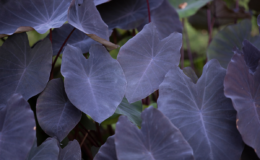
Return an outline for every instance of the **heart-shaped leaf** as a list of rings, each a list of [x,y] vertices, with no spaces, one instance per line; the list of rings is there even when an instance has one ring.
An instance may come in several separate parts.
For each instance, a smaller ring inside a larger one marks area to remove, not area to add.
[[[32,150],[31,150],[27,160],[58,160],[59,152],[59,148],[57,139],[53,138],[47,138],[42,144],[36,148],[32,148]]]
[[[191,79],[184,74],[180,69],[176,67],[169,71],[159,88],[160,94],[158,101],[158,107],[160,111],[162,111],[181,132],[193,149],[195,158],[197,160],[219,160],[221,159],[236,160],[240,158],[244,146],[241,137],[236,128],[236,112],[233,107],[230,99],[226,98],[223,92],[223,83],[226,72],[220,65],[217,60],[211,60],[204,66],[203,73],[195,85]]]
[[[124,71],[126,78],[127,82],[126,97],[131,104],[146,97],[152,93],[159,88],[159,84],[163,81],[164,77],[171,67],[179,65],[180,55],[180,50],[182,43],[182,35],[179,33],[173,33],[166,38],[160,41],[155,25],[152,23],[145,25],[144,29],[126,43],[120,50],[118,56],[118,60],[122,67]]]
[[[36,133],[34,129],[35,125],[34,115],[29,105],[23,98],[20,94],[15,94],[10,97],[6,106],[0,108],[0,160],[8,160],[25,159],[32,146],[34,141],[36,137]]]
[[[64,84],[62,80],[60,79],[54,79],[50,81],[45,89],[42,93],[37,100],[36,111],[37,117],[39,124],[44,131],[49,135],[53,137],[57,137],[60,142],[66,137],[69,133],[77,124],[80,121],[82,113],[75,107],[71,103],[67,97],[66,92],[65,94]]]
[[[52,57],[52,49],[50,41],[46,39],[38,43],[34,48],[30,48],[26,33],[21,33],[9,37],[6,41],[0,48],[0,103],[5,104],[8,98],[15,93],[21,93],[25,100],[26,100],[39,93],[44,89],[49,79],[51,69]]]
[[[142,112],[142,126],[141,131],[126,118],[127,117],[122,116],[120,117],[118,122],[117,122],[115,138],[116,151],[118,160],[173,160],[185,159],[186,160],[193,160],[193,153],[191,147],[183,137],[180,131],[171,123],[169,119],[165,116],[158,110],[152,107],[150,107]]]
[[[251,45],[244,43],[243,51],[245,55],[239,54],[234,54],[228,66],[226,75],[224,83],[226,97],[231,98],[234,106],[237,112],[237,127],[245,143],[254,148],[259,158],[260,156],[260,136],[259,138],[260,130],[260,124],[259,120],[260,116],[259,108],[260,102],[260,69],[259,64],[254,72],[250,70],[250,66],[254,66],[255,62],[251,63],[247,63],[246,57],[251,57],[259,60],[260,51],[255,58],[255,53],[250,51],[255,50]]]
[[[70,141],[65,148],[61,149],[59,155],[59,160],[81,160],[81,149],[79,144],[77,140],[72,140],[74,141]]]
[[[110,50],[118,48],[118,46],[108,41],[109,39],[110,33],[108,29],[108,26],[105,24],[96,8],[93,0],[87,0],[81,1],[83,0],[73,0],[70,6],[68,13],[68,22],[73,26],[81,31],[85,33],[91,38],[100,43],[104,45]]]
[[[109,137],[104,145],[103,144],[94,158],[94,160],[117,160],[116,150],[115,148],[114,137],[116,136],[113,136]]]
[[[138,27],[145,22],[148,18],[147,1],[145,0],[113,0],[108,3],[103,4],[97,7],[100,13],[102,18],[109,27],[109,29],[119,28],[128,30],[130,29],[134,29]],[[149,5],[151,10],[152,10],[158,7],[162,4],[163,0],[149,0]]]
[[[112,115],[115,111],[117,107],[123,99],[125,92],[126,82],[124,74],[122,69],[120,65],[116,60],[111,57],[105,47],[97,44],[90,47],[90,55],[89,59],[85,59],[80,50],[72,46],[68,45],[65,50],[63,54],[63,59],[61,67],[61,72],[65,79],[65,89],[69,99],[76,107],[93,118],[96,121],[100,123]]]
[[[141,118],[142,106],[142,102],[140,101],[138,101],[134,103],[130,104],[127,100],[126,98],[123,98],[122,102],[120,104],[115,112],[115,113],[120,114],[127,116],[130,121],[138,126],[141,126]]]
[[[88,37],[88,36],[81,31],[77,29],[72,33],[72,34],[65,45],[63,46],[65,46],[68,44],[72,45],[80,49],[81,49],[82,53],[86,53],[89,52],[89,51],[91,44],[96,43],[98,43],[97,42]],[[74,28],[74,27],[69,24],[65,24],[60,28],[54,29],[52,32],[52,41],[53,55],[57,55],[64,42],[70,33]],[[64,47],[62,51],[63,53],[64,49]]]
[[[63,24],[67,19],[67,11],[70,4],[71,0],[61,0],[63,1],[57,0],[8,0],[8,3],[0,4],[0,34],[6,34],[10,35],[14,33],[19,27],[24,27],[26,26],[34,28],[38,32],[42,34],[49,30],[51,28],[58,28],[63,25]]]
[[[259,46],[260,49],[260,37],[252,37],[250,33],[251,32],[251,28],[252,26],[250,20],[244,20],[239,23],[234,25],[231,25],[227,27],[222,30],[214,37],[207,50],[207,55],[209,60],[212,59],[217,59],[220,63],[222,67],[227,68],[227,66],[231,59],[233,55],[233,50],[237,48],[240,50],[242,49],[242,42],[246,39],[253,43],[255,46]]]

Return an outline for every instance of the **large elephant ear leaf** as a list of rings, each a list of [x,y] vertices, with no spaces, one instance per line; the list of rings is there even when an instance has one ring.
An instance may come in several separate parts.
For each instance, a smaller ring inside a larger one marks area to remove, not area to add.
[[[118,122],[117,122],[115,138],[116,151],[118,160],[133,160],[131,159],[140,160],[177,160],[182,159],[189,160],[193,160],[193,152],[190,146],[187,142],[183,137],[180,131],[171,123],[167,117],[163,115],[160,111],[152,107],[148,107],[145,111],[142,112],[142,126],[141,131],[126,118],[127,117],[122,116],[120,117]]]
[[[70,4],[71,0],[36,0],[8,0],[8,3],[2,4],[0,2],[0,34],[8,34],[8,35],[12,34],[20,27],[28,26],[34,28],[38,32],[42,34],[49,30],[51,28],[58,28],[63,25],[63,24],[67,19],[67,11]]]
[[[258,65],[260,58],[260,52],[253,44],[252,45],[249,41],[245,40],[243,42],[243,52],[245,61],[250,70],[251,73],[254,73]]]
[[[100,13],[102,18],[109,27],[109,29],[119,28],[128,30],[130,29],[134,29],[138,27],[148,19],[147,1],[145,0],[112,0],[111,2],[103,4],[97,7]],[[149,0],[149,5],[151,10],[152,10],[160,6],[163,1],[164,0]]]
[[[59,145],[58,147],[59,142],[54,138],[47,138],[42,144],[36,148],[32,148],[28,157],[27,160],[58,160],[59,152]]]
[[[94,158],[94,160],[117,160],[117,158],[114,140],[115,138],[115,136],[110,136],[112,137],[109,137],[104,145],[103,144]]]
[[[227,27],[222,30],[214,37],[207,50],[207,55],[209,60],[212,59],[217,59],[220,63],[222,67],[227,68],[229,62],[234,54],[233,51],[235,49],[242,50],[243,43],[244,39],[246,39],[251,42],[256,46],[259,46],[258,50],[259,48],[260,50],[260,37],[252,37],[251,35],[251,31],[252,25],[250,21],[251,20],[244,20],[239,23],[234,25],[231,25]]]
[[[226,97],[231,98],[234,106],[237,112],[237,126],[239,131],[242,136],[244,142],[253,148],[260,158],[260,136],[259,138],[260,130],[260,124],[259,120],[260,116],[259,108],[260,104],[260,69],[259,64],[254,72],[252,71],[250,66],[255,66],[253,65],[247,65],[246,55],[252,53],[244,53],[244,55],[240,54],[234,54],[228,66],[226,75],[224,83]],[[245,49],[244,51],[251,51],[251,49]],[[243,46],[246,47],[251,47],[249,46]]]
[[[65,50],[63,54],[63,59],[61,67],[61,72],[65,79],[65,89],[69,99],[76,107],[93,118],[96,121],[100,123],[112,115],[122,100],[124,96],[126,86],[126,82],[124,74],[122,69],[120,65],[116,60],[111,57],[106,48],[101,45],[95,44],[90,49],[90,55],[89,59],[85,59],[80,50],[72,46],[68,45]]]
[[[93,0],[83,0],[85,1],[79,0],[73,0],[69,8],[68,15],[68,22],[73,26],[81,31],[85,33],[91,38],[100,43],[104,45],[110,50],[118,48],[118,46],[108,41],[109,39],[110,33],[108,29],[108,27],[102,19],[95,5]]]
[[[64,85],[63,81],[60,79],[54,79],[50,81],[45,89],[42,93],[37,100],[36,111],[37,117],[39,124],[44,131],[49,135],[53,137],[57,137],[60,142],[66,137],[73,128],[77,125],[81,118],[82,113],[75,107],[73,105],[69,100],[65,92]]]
[[[35,121],[33,112],[30,107],[30,106],[23,98],[20,94],[13,94],[10,98],[6,106],[0,108],[0,145],[0,160],[6,160],[25,159],[32,146],[34,141],[36,138],[36,133],[34,129],[35,125]]]
[[[0,48],[0,95],[0,103],[5,104],[8,98],[15,93],[19,93],[27,100],[33,96],[41,92],[45,87],[49,79],[51,69],[52,59],[52,51],[51,42],[47,39],[44,40],[37,44],[34,48],[30,48],[26,33],[11,35],[6,41]]]
[[[79,144],[77,140],[72,140],[74,141],[70,141],[65,148],[61,149],[60,153],[59,154],[59,160],[81,160],[81,149]]]
[[[236,112],[233,107],[230,99],[226,98],[223,92],[223,83],[226,72],[220,65],[217,60],[210,60],[204,67],[202,76],[199,79],[195,85],[191,79],[184,74],[180,69],[176,67],[169,71],[159,88],[160,94],[158,101],[158,107],[160,111],[162,111],[181,132],[193,149],[195,158],[199,160],[214,160],[221,159],[236,160],[240,158],[244,146],[240,135],[236,127]]]
[[[180,56],[180,50],[182,43],[182,35],[179,33],[173,33],[161,41],[157,32],[156,27],[153,23],[145,25],[144,29],[126,43],[120,50],[117,58],[123,69],[126,77],[127,82],[126,97],[130,103],[135,102],[144,98],[159,88],[159,84],[163,81],[164,77],[171,67],[177,66],[179,64]]]

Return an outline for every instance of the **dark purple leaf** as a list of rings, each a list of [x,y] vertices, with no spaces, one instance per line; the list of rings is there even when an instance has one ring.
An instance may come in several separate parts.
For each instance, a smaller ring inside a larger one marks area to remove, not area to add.
[[[120,65],[116,60],[111,57],[105,47],[97,44],[90,47],[90,55],[89,59],[85,59],[80,50],[72,46],[68,45],[65,50],[63,54],[63,59],[61,67],[61,72],[65,79],[65,89],[69,99],[76,107],[93,118],[96,121],[100,123],[112,115],[115,111],[117,107],[123,99],[125,93],[126,83],[125,77],[122,69]]]
[[[226,72],[226,70],[220,66],[217,60],[211,60],[204,66],[202,75],[195,85],[191,79],[184,74],[180,69],[176,67],[169,71],[159,88],[160,94],[158,101],[158,107],[171,121],[181,132],[193,149],[195,158],[197,160],[222,160],[226,159],[231,160],[238,160],[240,157],[244,146],[240,135],[236,128],[236,112],[233,107],[230,99],[226,98],[223,92],[223,83]]]
[[[258,15],[257,19],[257,23],[260,29],[260,15]]]
[[[251,30],[252,26],[251,21],[247,19],[248,20],[244,20],[237,24],[228,26],[222,30],[214,37],[207,50],[207,55],[209,60],[212,59],[217,59],[220,63],[222,67],[227,68],[227,66],[231,59],[234,53],[233,54],[233,49],[238,48],[240,51],[242,48],[242,44],[245,38],[246,39],[248,40],[260,49],[260,36],[254,37],[251,36]]]
[[[67,11],[70,4],[71,0],[15,0],[8,0],[8,3],[2,4],[0,2],[0,34],[9,34],[9,35],[14,33],[18,27],[27,26],[32,27],[38,32],[42,34],[49,30],[51,28],[58,28],[63,25],[63,24],[67,19]]]
[[[109,2],[111,0],[94,0],[94,4],[97,5],[99,5],[103,3]]]
[[[249,71],[249,67],[247,66],[243,55],[239,54],[235,54],[232,58],[228,66],[227,72],[224,83],[226,97],[231,98],[234,106],[237,112],[237,126],[240,133],[245,143],[254,148],[259,158],[260,156],[260,136],[259,138],[260,130],[260,124],[259,120],[260,116],[260,112],[259,108],[260,102],[260,68],[258,64],[258,66],[253,74]]]
[[[58,160],[59,153],[59,149],[58,142],[55,138],[47,138],[42,144],[36,148],[32,148],[32,150],[31,150],[27,160]]]
[[[39,43],[32,49],[30,48],[27,37],[26,33],[11,35],[6,41],[0,48],[0,103],[5,104],[7,100],[11,95],[15,93],[19,93],[27,100],[33,96],[41,92],[45,87],[49,79],[50,72],[51,68],[52,58],[52,49],[50,41],[48,39],[44,40]]]
[[[77,140],[72,140],[74,141],[70,141],[65,148],[61,149],[59,155],[59,160],[81,160],[81,149],[79,144]]]
[[[182,43],[182,35],[176,32],[171,34],[166,38],[160,41],[155,25],[152,23],[145,25],[144,29],[126,43],[120,50],[118,56],[118,60],[122,67],[124,71],[126,78],[127,82],[126,97],[131,104],[146,97],[152,93],[159,88],[159,84],[163,81],[164,77],[171,67],[177,66],[179,64],[180,56],[180,50]]]
[[[128,30],[131,29],[135,29],[149,19],[148,18],[147,1],[145,0],[113,0],[109,2],[98,6],[98,9],[103,19],[109,27],[109,29],[119,28]],[[149,0],[150,9],[152,10],[157,8],[158,7],[162,4],[163,0]]]
[[[250,41],[245,40],[243,42],[243,50],[245,61],[250,70],[250,72],[254,73],[258,65],[258,63],[260,59],[260,51],[253,45],[249,42]]]
[[[183,69],[183,73],[191,79],[193,83],[197,83],[198,79],[197,75],[196,74],[192,68],[190,67],[186,67]]]
[[[66,44],[69,44],[74,46],[78,48],[83,52],[81,53],[85,53],[89,52],[90,45],[97,42],[95,41],[90,38],[85,34],[79,30],[76,29],[72,34],[68,40]],[[54,29],[52,32],[52,39],[53,55],[57,55],[58,52],[62,46],[63,43],[66,39],[74,27],[69,24],[65,24],[60,28]],[[62,53],[64,50],[63,48]]]
[[[1,115],[0,122],[0,160],[8,160],[25,159],[32,146],[34,141],[36,137],[36,133],[34,129],[35,123],[34,115],[29,105],[23,98],[20,94],[14,94],[9,99],[6,107],[0,107],[0,117]]]
[[[44,131],[49,135],[52,137],[57,137],[57,139],[61,142],[78,123],[80,121],[82,113],[75,107],[71,103],[67,97],[62,79],[54,79],[50,81],[45,89],[42,93],[37,100],[36,111],[37,116],[39,124]]]
[[[119,160],[178,160],[182,159],[189,160],[193,160],[193,153],[191,147],[183,137],[180,131],[171,123],[167,117],[163,115],[160,111],[152,107],[148,107],[145,111],[142,112],[142,126],[141,131],[126,118],[127,117],[122,116],[120,117],[116,127],[115,141],[116,149],[117,156]]]
[[[114,137],[116,136],[113,136],[109,137],[104,145],[103,144],[94,158],[94,160],[117,160],[116,150],[115,148]]]

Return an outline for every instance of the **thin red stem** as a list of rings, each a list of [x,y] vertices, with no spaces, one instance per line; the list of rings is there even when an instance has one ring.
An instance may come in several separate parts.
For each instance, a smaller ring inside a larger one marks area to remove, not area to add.
[[[149,23],[151,22],[151,16],[150,9],[149,0],[146,0],[147,4],[148,11]]]
[[[50,31],[49,36],[49,38],[52,44],[52,29],[48,30]]]
[[[53,73],[54,67],[59,56],[63,48],[72,34],[75,30],[77,28],[74,28],[70,33],[66,39],[63,43],[59,51],[58,52],[58,53],[55,58],[52,64],[52,67],[50,76],[50,80],[53,79]]]

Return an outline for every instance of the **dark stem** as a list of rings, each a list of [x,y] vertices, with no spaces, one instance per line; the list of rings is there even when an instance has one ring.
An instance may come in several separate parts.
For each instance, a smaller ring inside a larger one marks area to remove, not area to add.
[[[82,140],[81,136],[79,139],[81,142],[80,148],[81,147],[82,147],[83,144],[83,148],[84,148],[86,152],[83,153],[86,153],[88,157],[92,160],[93,158],[93,156],[88,146],[84,143],[82,143],[84,140],[84,136]]]
[[[49,38],[52,44],[52,29],[49,29],[50,33],[49,34]]]
[[[146,0],[147,4],[148,11],[149,23],[151,22],[151,15],[150,11],[149,0]]]
[[[240,11],[239,10],[239,0],[236,0],[235,9],[236,12]],[[235,23],[234,21],[235,25],[237,22],[237,18],[235,18]]]
[[[136,34],[136,33],[135,29],[133,29],[132,34],[133,38]]]
[[[112,34],[114,43],[117,44],[117,33],[116,29],[114,29]]]
[[[52,67],[50,76],[50,80],[53,79],[53,73],[54,67],[59,56],[63,48],[72,34],[75,30],[77,28],[74,28],[70,33],[66,39],[63,43],[59,51],[58,52],[58,53],[55,58],[52,64]]]
[[[4,42],[5,42],[5,39],[3,38],[0,39]]]
[[[95,146],[98,147],[100,147],[100,146],[96,140],[84,126],[80,123],[80,126],[84,129],[82,130],[86,130],[84,131],[88,133],[87,139]],[[83,132],[80,127],[79,127],[82,133],[83,133]]]
[[[187,47],[188,54],[190,62],[190,65],[194,71],[194,68],[195,70],[194,65],[192,55],[190,47],[190,45],[188,33],[185,26],[185,21],[183,21],[183,32],[185,33],[183,33],[185,36]]]
[[[80,146],[81,148],[84,143],[88,135],[88,133],[86,131],[85,135],[82,140],[80,144]]]
[[[208,31],[209,34],[208,45],[211,43],[212,39],[212,32],[214,25],[215,18],[213,17],[212,19],[211,15],[210,4],[209,2],[207,5],[208,6],[207,13],[207,17]]]
[[[103,143],[102,136],[99,125],[96,121],[95,123],[96,127],[99,139],[101,143],[102,145]]]

